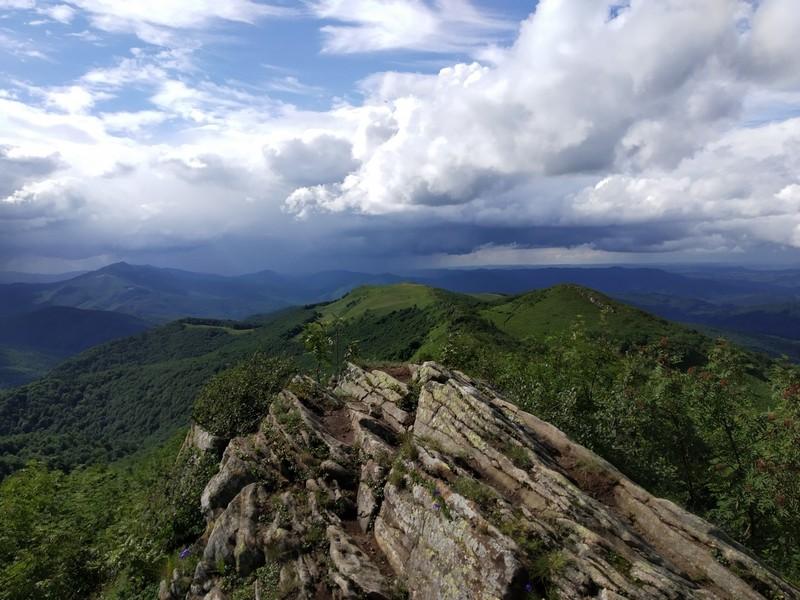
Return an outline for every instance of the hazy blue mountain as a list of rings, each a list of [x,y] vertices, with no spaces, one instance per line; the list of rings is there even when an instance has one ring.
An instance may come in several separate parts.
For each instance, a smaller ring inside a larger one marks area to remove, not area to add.
[[[342,271],[331,271],[305,275],[285,275],[267,271],[238,276],[225,276],[146,266],[117,263],[64,281],[48,283],[19,283],[0,285],[0,317],[23,314],[44,306],[59,306],[120,312],[154,322],[162,322],[185,317],[205,317],[241,319],[253,314],[262,314],[287,306],[333,299],[360,285],[394,283],[404,279],[396,275],[379,275]]]
[[[567,283],[585,286],[616,296],[629,296],[635,294],[660,294],[673,297],[699,299],[711,302],[740,303],[748,304],[760,299],[783,299],[788,301],[800,297],[800,283],[796,287],[761,281],[739,280],[727,277],[715,278],[698,274],[686,275],[653,268],[615,267],[581,268],[561,267],[541,268],[446,270],[423,272],[418,277],[438,286],[455,291],[473,293],[484,292],[515,293]]]
[[[162,322],[185,316],[206,317],[210,316],[240,318],[253,313],[273,310],[289,303],[280,296],[275,295],[275,286],[239,278],[122,263],[117,263],[66,281],[47,284],[15,284],[0,286],[0,315],[20,314],[43,306],[59,306],[120,312],[157,322]]]
[[[114,338],[129,336],[141,332],[149,327],[147,322],[129,315],[106,311],[86,310],[67,307],[47,307],[27,314],[13,317],[0,318],[0,344],[63,355],[74,354],[90,347]]]
[[[784,338],[792,340],[800,340],[800,301],[786,301],[767,304],[756,304],[748,306],[725,304],[715,304],[701,300],[671,297],[663,294],[641,295],[632,294],[619,296],[627,301],[649,311],[670,319],[685,322],[702,324],[725,330]]]
[[[23,384],[40,377],[68,357],[103,342],[137,333],[152,325],[186,317],[241,319],[256,314],[270,313],[280,308],[336,298],[363,283],[388,283],[400,280],[398,276],[365,274],[343,271],[334,271],[310,275],[284,275],[268,271],[233,277],[117,263],[92,272],[81,274],[66,281],[0,284],[0,388]]]
[[[306,274],[283,274],[268,270],[239,276],[226,276],[119,263],[63,281],[44,283],[19,283],[0,285],[0,317],[25,314],[44,307],[59,306],[124,313],[156,324],[186,317],[241,319],[258,314],[267,314],[280,308],[336,299],[359,285],[380,285],[410,281],[458,292],[515,294],[567,283],[589,287],[638,306],[665,318],[706,326],[759,337],[758,347],[772,347],[772,353],[781,353],[786,346],[781,340],[800,340],[800,270],[765,271],[729,268],[687,267],[671,270],[631,267],[576,268],[572,267],[454,269],[432,270],[399,275],[390,273],[372,274],[341,270]]]
[[[281,274],[271,271],[265,271],[239,276],[233,279],[272,288],[280,295],[287,305],[309,303],[329,300],[337,298],[345,294],[354,288],[363,285],[382,285],[403,282],[409,278],[390,273],[378,274],[372,274],[341,270],[332,270],[305,274]]]
[[[148,323],[130,315],[105,311],[85,310],[68,307],[47,307],[25,314],[0,318],[0,388],[22,384],[42,376],[53,367],[68,357],[94,346],[111,340],[136,334],[148,328]]]
[[[453,331],[467,331],[496,352],[515,352],[525,340],[542,339],[568,331],[579,313],[592,331],[598,331],[602,307],[612,307],[608,320],[616,342],[630,346],[667,336],[690,354],[701,354],[709,341],[692,330],[660,319],[578,286],[563,286],[515,296],[480,299],[414,284],[399,284],[391,286],[362,286],[331,304],[294,307],[272,313],[253,323],[191,319],[180,320],[98,346],[66,360],[40,380],[0,394],[0,480],[4,461],[19,466],[25,459],[59,454],[67,466],[125,455],[156,439],[162,441],[186,423],[195,394],[212,374],[257,352],[288,354],[305,361],[300,334],[303,324],[321,315],[338,315],[345,324],[346,339],[358,339],[362,357],[373,360],[422,360],[439,358]]]
[[[796,289],[800,289],[800,269],[761,269],[738,267],[676,267],[668,270],[689,276],[724,281],[734,281],[769,284]]]
[[[19,283],[51,283],[71,279],[85,273],[87,271],[78,271],[56,274],[49,274],[29,273],[9,271],[0,271],[0,284]]]

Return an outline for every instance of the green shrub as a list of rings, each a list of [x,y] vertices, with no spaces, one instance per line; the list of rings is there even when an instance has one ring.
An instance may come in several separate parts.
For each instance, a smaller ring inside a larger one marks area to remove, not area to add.
[[[468,499],[473,501],[483,508],[488,507],[495,496],[491,489],[479,482],[469,477],[459,477],[453,484],[454,491]]]
[[[195,402],[193,410],[193,419],[209,432],[222,437],[230,438],[253,431],[257,428],[258,423],[267,413],[270,404],[275,394],[279,392],[296,370],[293,363],[283,358],[270,357],[257,352],[252,358],[217,375],[202,389]]]

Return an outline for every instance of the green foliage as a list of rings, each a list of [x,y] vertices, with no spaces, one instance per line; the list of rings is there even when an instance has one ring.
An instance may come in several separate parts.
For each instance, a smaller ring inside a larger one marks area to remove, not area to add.
[[[333,361],[332,354],[333,339],[330,335],[329,328],[324,322],[316,321],[307,324],[303,331],[302,337],[305,350],[312,356],[315,362],[316,374],[317,381],[321,381],[323,369],[331,366]]]
[[[400,489],[404,489],[406,485],[405,478],[407,473],[405,469],[402,464],[398,463],[399,464],[395,464],[389,474],[387,481],[392,485]]]
[[[244,579],[236,576],[229,576],[223,579],[223,585],[229,593],[230,600],[254,600],[258,598],[262,600],[283,600],[291,597],[294,589],[282,587],[280,583],[280,564],[275,562],[269,562],[261,567],[248,577]],[[258,595],[255,594],[258,589]]]
[[[176,465],[177,443],[158,455],[118,460],[143,446],[150,447],[166,439],[187,420],[192,400],[213,375],[258,352],[286,352],[302,361],[304,327],[316,321],[326,339],[359,340],[362,357],[371,361],[437,359],[488,381],[523,408],[553,423],[606,458],[655,494],[667,496],[714,521],[796,581],[800,578],[800,376],[796,367],[778,364],[767,374],[765,362],[724,343],[715,344],[689,330],[624,307],[602,296],[570,285],[524,296],[475,298],[412,286],[391,294],[394,287],[366,289],[325,306],[288,310],[246,326],[203,322],[177,323],[82,354],[39,382],[0,395],[0,475],[13,472],[34,456],[48,459],[7,478],[0,488],[0,600],[34,597],[85,598],[102,588],[102,598],[154,598],[156,583],[165,565],[191,569],[191,562],[175,559],[175,550],[197,537],[203,525],[197,506],[200,492],[217,462],[207,455],[183,454]],[[198,401],[197,420],[215,432],[230,435],[253,428],[289,371],[263,355],[214,379]],[[424,484],[422,476],[403,465],[403,457],[412,458],[417,446],[409,436],[388,478],[397,487]],[[342,363],[346,342],[336,354],[327,340],[304,364],[333,371]],[[515,521],[507,526],[532,560],[549,553]],[[465,496],[492,505],[491,499],[469,479],[456,484]],[[530,465],[523,448],[500,447],[522,469]],[[541,589],[547,590],[545,572],[559,568],[557,556],[542,558]],[[279,410],[282,427],[297,426],[295,414]],[[579,468],[591,485],[596,474],[587,464]],[[82,464],[100,464],[119,460],[107,467],[74,468]]]
[[[457,493],[473,501],[480,506],[486,508],[495,497],[494,493],[487,487],[479,482],[469,477],[459,477],[453,484],[453,490]]]
[[[175,465],[175,456],[184,435],[178,435],[164,447],[110,466],[81,469],[68,474],[49,470],[40,463],[32,463],[0,483],[0,600],[54,599],[66,600],[91,598],[100,586],[104,586],[103,597],[109,599],[142,599],[155,597],[161,568],[180,523],[187,523],[179,516],[186,502],[198,507],[201,487],[192,482],[190,494],[175,470],[185,465]],[[178,537],[197,536],[198,530],[196,521],[191,531],[182,532]],[[196,474],[200,480],[211,471]]]
[[[705,361],[689,367],[681,344],[664,337],[632,348],[619,344],[601,328],[609,323],[594,324],[594,334],[579,317],[568,331],[546,337],[543,343],[530,343],[524,351],[499,352],[479,343],[467,333],[452,335],[442,352],[449,364],[491,380],[520,406],[563,429],[569,436],[587,445],[655,494],[666,496],[703,515],[772,562],[789,577],[800,578],[800,517],[800,477],[786,475],[800,473],[800,401],[800,377],[797,367],[781,366],[771,372],[772,399],[765,401],[751,356],[722,340],[709,347]],[[584,474],[590,489],[596,483],[590,468]]]
[[[308,529],[305,532],[302,539],[302,546],[306,552],[311,552],[321,548],[326,544],[327,540],[325,526],[319,523],[312,523]]]
[[[546,598],[559,598],[551,583],[555,576],[565,568],[568,563],[565,554],[558,550],[552,550],[538,555],[531,563],[530,574],[534,583],[544,591],[543,596]]]
[[[406,362],[416,357],[437,325],[439,317],[435,309],[422,310],[415,307],[399,309],[387,314],[368,311],[358,317],[343,323],[342,334],[345,339],[358,340],[358,350],[359,358]]]
[[[400,447],[398,451],[398,458],[401,460],[417,460],[419,455],[419,451],[415,441],[414,435],[410,432],[407,432],[401,435],[400,443]]]
[[[502,446],[502,452],[511,459],[515,466],[523,470],[528,470],[532,467],[533,463],[526,449],[521,446],[511,443],[507,443]]]
[[[167,479],[169,483],[157,491],[160,511],[156,514],[158,531],[163,538],[163,547],[171,548],[191,543],[202,534],[206,524],[200,509],[200,498],[203,490],[209,481],[217,471],[219,460],[213,452],[202,452],[192,448],[183,450]]]
[[[23,385],[45,375],[51,369],[64,359],[63,357],[44,352],[17,346],[8,346],[0,344],[0,388],[8,388]]]
[[[189,421],[193,402],[205,383],[217,373],[259,352],[294,356],[302,363],[302,349],[295,337],[306,320],[315,318],[310,309],[290,309],[261,320],[257,328],[241,335],[229,334],[230,327],[200,327],[178,322],[92,349],[68,361],[37,382],[5,392],[0,391],[0,479],[33,459],[43,460],[50,468],[68,470],[83,465],[103,463],[123,458],[142,448],[162,444]]]
[[[269,357],[258,352],[248,360],[225,371],[216,376],[202,389],[195,402],[193,409],[193,417],[195,421],[212,434],[227,438],[231,438],[255,430],[259,422],[267,413],[273,398],[284,386],[297,369],[292,362],[282,358]]]
[[[556,299],[531,304],[514,297],[497,297],[487,300],[414,285],[359,288],[338,301],[324,306],[288,309],[245,324],[207,320],[176,322],[139,335],[96,347],[68,361],[40,381],[0,394],[0,478],[33,459],[42,459],[52,468],[65,469],[119,459],[145,446],[163,443],[175,430],[187,424],[193,402],[200,389],[215,374],[257,352],[295,356],[302,365],[312,363],[303,356],[302,335],[304,324],[341,315],[337,327],[341,341],[359,340],[359,354],[364,360],[408,360],[441,359],[451,341],[463,338],[470,346],[473,361],[458,360],[459,367],[476,374],[480,372],[481,355],[492,353],[532,357],[529,348],[543,345],[548,337],[558,337],[571,327],[566,314],[557,319],[548,319],[546,311],[554,304],[568,304],[575,314],[585,314],[590,333],[596,329],[597,307],[581,288],[566,286],[539,293]],[[626,313],[626,330],[637,331],[637,339],[653,340],[667,332],[671,340],[685,337],[701,346],[702,339],[685,329],[648,316],[598,296],[618,314]],[[488,309],[516,314],[516,305],[526,306],[523,318],[539,325],[529,331],[518,326],[499,328],[500,319]],[[340,356],[347,350],[347,343],[342,343]]]
[[[78,498],[67,489],[71,482],[59,473],[49,473],[42,465],[32,464],[26,470],[4,482],[0,491],[0,506],[3,516],[0,532],[0,564],[4,565],[0,579],[0,598],[7,600],[29,598],[79,598],[87,596],[99,580],[98,557],[86,543],[90,535],[92,523],[85,527],[79,522],[84,515],[95,521],[99,515],[86,515],[87,511],[77,502]],[[96,472],[86,477],[97,477]]]
[[[336,376],[342,371],[347,361],[353,360],[358,353],[358,343],[355,339],[345,337],[343,330],[344,323],[342,319],[335,317],[330,319],[316,321],[308,323],[305,327],[302,334],[303,343],[306,350],[313,358],[315,362],[317,380],[321,381],[323,370]]]
[[[148,328],[149,324],[132,316],[114,312],[77,309],[63,306],[53,306],[39,309],[26,314],[0,318],[0,388],[23,384],[43,375],[67,357],[109,340],[135,334]]]
[[[277,600],[279,596],[280,569],[278,564],[271,562],[266,565],[258,569],[255,574],[260,588],[261,596],[263,600]]]
[[[396,311],[411,308],[423,308],[433,305],[437,300],[437,291],[424,285],[408,283],[403,283],[389,286],[364,286],[354,289],[340,300],[326,305],[320,310],[325,318],[333,317],[348,320],[356,319],[369,313],[375,316],[384,316]]]
[[[280,402],[280,399],[276,399],[275,411],[274,412],[276,419],[287,434],[296,434],[301,428],[303,424],[302,418],[299,412],[286,401]]]

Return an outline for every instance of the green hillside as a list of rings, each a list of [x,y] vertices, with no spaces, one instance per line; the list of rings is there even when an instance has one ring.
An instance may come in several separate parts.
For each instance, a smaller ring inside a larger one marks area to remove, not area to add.
[[[517,338],[541,338],[570,327],[578,316],[582,317],[590,330],[598,330],[601,318],[605,318],[614,334],[622,340],[633,342],[642,341],[653,335],[676,333],[676,328],[666,321],[612,300],[603,294],[578,286],[560,285],[549,289],[536,291],[500,301],[482,310],[481,314],[503,331]]]
[[[136,334],[149,328],[149,324],[133,316],[106,311],[86,310],[60,306],[45,308],[12,317],[0,317],[0,388],[20,385],[39,378],[66,358],[103,342]]]
[[[438,357],[449,336],[456,332],[465,333],[478,338],[490,346],[511,350],[521,344],[543,342],[548,338],[568,331],[577,321],[581,321],[593,336],[605,331],[624,348],[631,348],[666,336],[686,354],[688,361],[699,362],[709,340],[695,330],[670,322],[614,300],[598,292],[574,285],[561,285],[520,295],[506,296],[492,294],[468,295],[412,284],[401,284],[391,286],[358,288],[341,299],[320,308],[323,319],[341,318],[349,338],[359,340],[363,354],[373,359],[422,360]]]
[[[0,389],[22,385],[43,376],[61,361],[63,357],[25,348],[0,345]]]
[[[299,334],[305,322],[320,318],[324,320],[341,319],[343,337],[358,341],[362,359],[374,361],[415,361],[440,358],[447,343],[457,334],[476,340],[482,348],[504,353],[519,351],[533,338],[540,340],[566,332],[580,315],[590,328],[599,328],[602,313],[606,315],[609,329],[620,342],[629,345],[668,336],[683,340],[682,344],[699,348],[708,340],[690,331],[613,301],[600,294],[575,286],[562,286],[519,296],[480,298],[412,284],[359,287],[336,302],[282,311],[244,323],[191,319],[175,322],[134,336],[96,347],[64,363],[42,380],[0,394],[0,472],[11,472],[32,457],[42,457],[61,468],[119,458],[147,445],[163,441],[187,422],[193,398],[205,381],[215,373],[257,351],[302,356],[303,350]]]
[[[285,355],[300,369],[315,374],[314,357],[304,351],[309,326],[359,347],[358,361],[370,365],[434,359],[484,379],[521,407],[564,430],[573,439],[593,449],[649,491],[670,498],[709,519],[789,576],[800,580],[800,560],[795,551],[800,535],[800,488],[781,474],[800,467],[796,428],[800,372],[622,304],[586,288],[567,285],[515,296],[464,295],[408,283],[390,286],[358,288],[335,302],[289,309],[243,322],[187,319],[91,349],[61,365],[42,380],[0,394],[0,504],[10,516],[0,528],[9,567],[0,569],[14,600],[28,597],[30,580],[42,581],[63,598],[89,598],[92,590],[104,589],[99,598],[152,598],[162,569],[168,569],[185,543],[201,534],[204,522],[197,509],[201,489],[215,465],[174,461],[180,433],[199,397],[221,423],[236,422],[225,410],[249,412],[252,390],[264,390],[263,381],[248,381],[252,373],[269,378],[272,362],[258,369],[256,353]],[[50,568],[39,574],[37,555],[47,555]],[[32,539],[27,532],[38,518],[45,524]],[[96,517],[112,498],[116,512]],[[42,462],[22,468],[32,458]]]
[[[31,458],[44,458],[50,465],[65,468],[117,459],[147,446],[163,442],[188,422],[192,402],[197,392],[212,375],[258,351],[299,355],[303,349],[295,337],[306,320],[314,317],[313,310],[293,309],[277,313],[257,327],[250,329],[233,329],[227,321],[218,326],[181,321],[94,348],[66,362],[38,381],[0,394],[0,476],[18,468]]]
[[[544,290],[540,290],[498,301],[480,311],[480,315],[490,321],[500,330],[517,339],[542,341],[549,336],[568,330],[580,318],[588,331],[595,335],[605,331],[624,348],[630,348],[664,337],[669,338],[672,344],[682,350],[690,362],[702,361],[703,349],[708,341],[696,330],[673,323],[612,299],[601,293],[575,285],[559,285]]]
[[[363,286],[355,289],[339,300],[321,307],[320,312],[326,317],[335,317],[348,320],[362,317],[368,313],[372,316],[382,316],[400,310],[413,308],[422,309],[429,307],[437,302],[438,298],[435,290],[426,286],[410,283],[402,283],[389,286]]]

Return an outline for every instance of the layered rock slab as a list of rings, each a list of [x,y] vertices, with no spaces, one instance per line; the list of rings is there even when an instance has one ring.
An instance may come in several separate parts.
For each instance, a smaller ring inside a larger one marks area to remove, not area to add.
[[[593,453],[569,440],[561,431],[510,404],[484,384],[433,363],[410,367],[411,380],[403,383],[386,373],[350,365],[330,391],[298,377],[276,398],[258,431],[229,441],[201,502],[209,527],[195,547],[201,557],[188,592],[179,573],[161,585],[161,599],[318,598],[512,599],[517,598],[800,598],[797,591],[706,522],[667,501],[654,498]],[[220,443],[194,428],[187,443],[219,450]],[[589,464],[593,482],[603,479],[602,495],[584,477]]]

